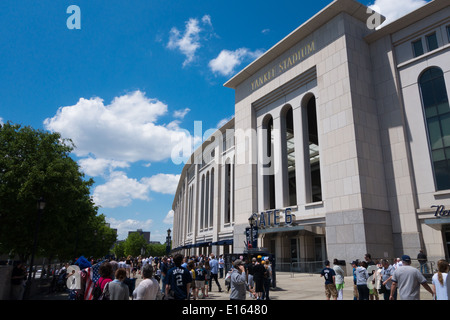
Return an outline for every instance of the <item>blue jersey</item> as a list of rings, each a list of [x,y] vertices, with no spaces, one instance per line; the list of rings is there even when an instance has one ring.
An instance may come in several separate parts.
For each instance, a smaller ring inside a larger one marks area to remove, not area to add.
[[[330,268],[324,268],[321,273],[321,274],[325,279],[325,284],[333,284],[333,276],[335,276],[336,275],[334,270]]]
[[[205,280],[207,271],[203,267],[201,268],[197,268],[195,271],[195,277],[196,277],[195,279],[199,281],[203,281]]]
[[[180,267],[174,267],[169,270],[167,274],[167,284],[170,285],[170,289],[174,292],[175,299],[179,300],[183,300],[187,299],[187,284],[192,282],[192,277],[190,272],[186,268]]]

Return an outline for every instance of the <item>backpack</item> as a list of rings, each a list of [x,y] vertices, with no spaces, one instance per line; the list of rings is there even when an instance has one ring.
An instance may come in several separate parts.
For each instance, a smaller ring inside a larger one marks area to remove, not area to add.
[[[93,300],[99,300],[99,299],[102,294],[101,284],[103,281],[101,283],[99,279],[94,285],[93,290]]]

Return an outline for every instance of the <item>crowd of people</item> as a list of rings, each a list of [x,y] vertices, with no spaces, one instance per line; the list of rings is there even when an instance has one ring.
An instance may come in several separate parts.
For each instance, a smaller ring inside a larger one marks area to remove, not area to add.
[[[78,266],[80,271],[79,284],[72,289],[69,280],[76,275],[73,269],[69,273],[69,262],[60,269],[54,271],[51,290],[70,290],[69,299],[96,300],[156,300],[160,299],[195,300],[207,298],[215,284],[218,292],[224,292],[218,279],[224,279],[224,283],[231,300],[243,300],[247,298],[259,300],[269,300],[273,276],[272,265],[268,257],[257,256],[248,259],[242,256],[232,262],[227,271],[222,254],[218,258],[214,255],[185,256],[178,254],[168,257],[124,257],[120,259],[88,260],[83,257],[78,258],[74,264]],[[352,261],[353,300],[412,300],[419,299],[421,286],[437,300],[448,300],[450,293],[450,283],[446,280],[450,264],[445,260],[439,260],[436,265],[437,269],[432,277],[430,286],[422,273],[426,268],[426,256],[421,252],[418,256],[420,268],[411,267],[411,258],[406,255],[392,261],[384,259],[374,261],[368,252],[362,261]],[[345,263],[335,258],[332,265],[328,259],[320,275],[325,281],[325,299],[343,300],[345,280]],[[23,291],[23,281],[27,275],[24,265],[20,263],[13,269],[11,283],[12,299],[19,299]],[[142,280],[136,286],[136,281],[139,276]]]
[[[70,299],[109,300],[157,300],[161,299],[192,300],[207,299],[215,284],[218,292],[224,292],[218,279],[223,279],[231,300],[241,300],[246,298],[247,294],[255,300],[268,300],[272,276],[272,269],[268,257],[257,256],[249,261],[244,260],[242,256],[234,261],[227,272],[225,272],[225,262],[221,254],[218,258],[213,254],[187,257],[179,254],[173,256],[138,258],[129,257],[118,260],[112,259],[101,262],[78,259],[75,265],[79,265],[82,274],[88,273],[81,276],[81,288],[71,289]],[[93,268],[85,268],[88,264],[92,266],[99,264],[98,273],[98,278],[89,285],[89,271]],[[65,281],[75,274],[60,270],[60,274],[65,274]],[[138,276],[143,278],[136,287],[136,280]]]
[[[447,275],[449,271],[449,263],[445,260],[439,260],[437,264],[437,272],[433,274],[431,287],[422,272],[426,269],[426,257],[421,250],[418,256],[420,265],[420,269],[411,266],[411,259],[409,255],[404,255],[400,258],[396,258],[392,263],[386,259],[374,261],[369,253],[365,254],[363,261],[351,261],[353,280],[353,300],[380,300],[381,295],[384,300],[419,300],[421,286],[432,295],[434,300],[449,300],[450,294],[450,283],[447,282]],[[325,278],[325,293],[326,299],[343,300],[343,295],[344,281],[345,273],[338,259],[334,259],[332,268],[329,261],[325,261],[325,266],[320,275]]]

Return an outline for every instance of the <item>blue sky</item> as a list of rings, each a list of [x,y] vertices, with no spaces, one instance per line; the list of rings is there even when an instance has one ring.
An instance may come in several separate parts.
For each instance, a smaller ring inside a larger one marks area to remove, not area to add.
[[[1,0],[0,6],[0,122],[10,121],[40,129],[60,132],[64,138],[71,138],[77,146],[72,155],[88,177],[93,177],[96,182],[92,190],[92,196],[109,223],[119,231],[119,239],[124,239],[129,231],[140,228],[151,232],[151,240],[164,242],[167,228],[172,228],[171,208],[174,194],[183,165],[172,161],[172,150],[194,135],[194,121],[202,121],[202,130],[216,128],[234,115],[234,90],[222,86],[228,79],[328,4],[330,0],[306,1],[217,1],[195,0],[190,1],[134,0],[128,1],[106,0],[40,0]],[[381,13],[393,19],[425,3],[423,0],[377,0]],[[69,5],[76,5],[80,8],[81,29],[69,29],[66,22],[72,14],[66,12]],[[367,5],[375,1],[360,1]]]

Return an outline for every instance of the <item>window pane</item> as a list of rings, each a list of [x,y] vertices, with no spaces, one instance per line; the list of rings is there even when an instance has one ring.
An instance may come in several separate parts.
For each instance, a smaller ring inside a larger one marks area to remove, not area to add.
[[[435,117],[436,118],[429,119],[428,122],[429,137],[430,141],[431,149],[434,150],[438,149],[443,147],[442,140],[441,136],[442,136],[439,123],[439,118]]]
[[[435,104],[435,97],[433,93],[433,83],[432,81],[428,81],[426,82],[421,84],[422,94],[423,103],[425,107],[434,106]]]
[[[428,51],[430,51],[434,50],[438,48],[438,43],[436,33],[433,33],[433,34],[426,36],[427,43],[428,49]]]
[[[450,26],[447,26],[447,32],[449,41],[450,43]]]
[[[437,106],[438,113],[442,115],[443,114],[450,112],[450,108],[448,103],[442,103]]]
[[[444,146],[450,146],[450,113],[445,114],[447,115],[441,117],[442,138],[443,140]]]
[[[287,112],[285,117],[286,125],[286,145],[288,172],[288,177],[289,205],[296,205],[296,191],[295,168],[295,152],[294,139],[293,116],[293,111],[291,107]]]
[[[432,152],[432,157],[434,162],[437,162],[445,160],[445,154],[443,149],[440,149]]]
[[[435,172],[437,189],[440,190],[450,189],[450,176],[449,165],[449,161],[440,161],[434,163]]]
[[[431,107],[427,107],[425,110],[426,116],[426,118],[430,118],[437,115],[437,111],[436,107],[432,106]]]
[[[421,39],[417,40],[412,43],[413,47],[414,56],[417,57],[423,54],[424,53]]]

